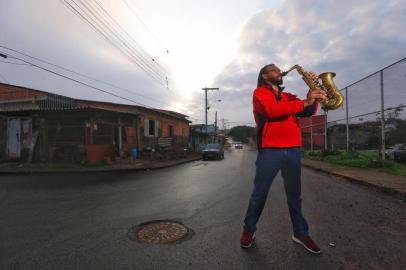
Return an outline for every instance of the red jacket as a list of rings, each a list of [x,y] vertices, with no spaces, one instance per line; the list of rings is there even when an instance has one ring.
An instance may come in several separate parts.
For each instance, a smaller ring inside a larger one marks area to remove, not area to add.
[[[301,130],[297,121],[297,117],[306,117],[311,116],[317,112],[317,102],[310,106],[304,108],[304,101],[297,98],[297,96],[283,91],[281,94],[280,100],[277,99],[278,95],[278,92],[267,86],[263,85],[254,90],[253,97],[253,110],[257,128],[257,141],[258,149],[269,148],[283,148],[300,147],[302,146],[301,135]]]

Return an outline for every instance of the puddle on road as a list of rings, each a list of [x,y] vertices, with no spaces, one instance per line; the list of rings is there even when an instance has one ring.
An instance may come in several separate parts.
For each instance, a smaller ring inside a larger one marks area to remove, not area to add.
[[[196,168],[194,167],[207,166],[208,164],[208,162],[199,162],[191,166],[193,167]]]

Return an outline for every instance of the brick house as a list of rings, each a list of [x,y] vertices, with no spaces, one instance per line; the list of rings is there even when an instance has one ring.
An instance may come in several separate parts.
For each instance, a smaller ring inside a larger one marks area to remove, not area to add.
[[[95,163],[107,157],[113,160],[117,157],[128,156],[131,149],[136,148],[141,154],[144,150],[157,149],[164,141],[167,148],[180,149],[188,145],[189,137],[189,121],[185,115],[171,111],[155,109],[138,106],[76,99],[43,91],[7,84],[0,84],[0,159],[5,160],[54,161],[61,160]]]

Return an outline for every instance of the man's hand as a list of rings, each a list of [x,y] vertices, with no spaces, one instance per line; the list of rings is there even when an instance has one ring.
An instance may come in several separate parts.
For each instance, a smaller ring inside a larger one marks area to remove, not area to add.
[[[317,101],[322,100],[327,98],[325,91],[318,89],[313,89],[315,90],[310,89],[307,95],[307,99],[305,100],[304,101],[304,105],[305,107],[310,106],[317,100]]]

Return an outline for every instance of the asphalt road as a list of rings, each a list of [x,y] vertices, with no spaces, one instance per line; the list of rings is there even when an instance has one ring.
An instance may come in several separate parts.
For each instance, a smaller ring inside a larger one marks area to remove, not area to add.
[[[227,153],[223,161],[199,161],[161,170],[136,172],[47,175],[0,176],[0,269],[212,269],[406,269],[406,204],[393,196],[306,169],[302,173],[302,188],[304,212],[310,226],[311,234],[321,247],[323,254],[317,255],[311,254],[291,241],[291,226],[282,182],[279,174],[273,185],[267,204],[258,226],[256,244],[249,250],[242,250],[239,245],[242,222],[252,187],[256,152],[243,149]],[[129,238],[128,233],[135,226],[148,220],[174,219],[181,222],[193,230],[193,234],[187,239],[175,244],[167,245],[140,243]]]

